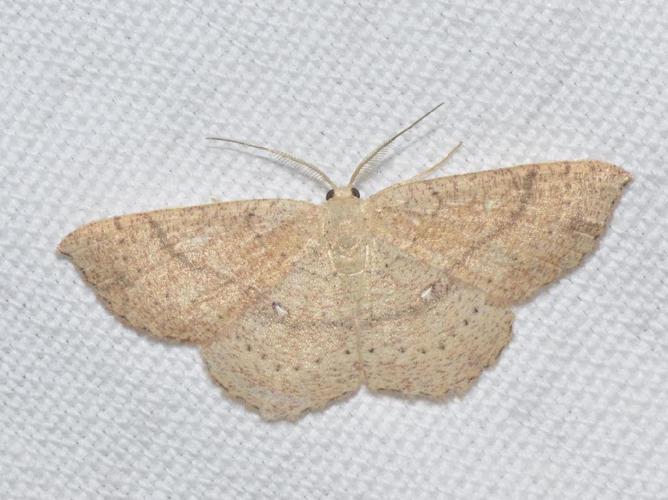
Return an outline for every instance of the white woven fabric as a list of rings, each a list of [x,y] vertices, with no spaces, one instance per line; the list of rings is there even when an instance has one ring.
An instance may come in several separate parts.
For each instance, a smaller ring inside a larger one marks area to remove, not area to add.
[[[510,0],[366,2],[289,0],[267,2],[0,0],[0,498],[551,498],[668,498],[668,9],[664,0],[551,1]],[[440,404],[372,394],[366,391],[294,423],[267,423],[226,397],[212,382],[195,348],[155,340],[126,328],[106,311],[69,262],[54,252],[59,239],[78,225],[101,217],[226,199],[284,197],[317,201],[324,199],[324,188],[295,172],[232,147],[209,147],[203,137],[220,134],[277,147],[323,166],[336,181],[345,182],[357,160],[391,134],[442,100],[445,109],[400,144],[381,170],[360,186],[363,196],[417,172],[462,139],[464,146],[446,169],[459,173],[544,160],[594,158],[621,164],[634,175],[599,250],[580,268],[517,310],[514,340],[466,396]]]

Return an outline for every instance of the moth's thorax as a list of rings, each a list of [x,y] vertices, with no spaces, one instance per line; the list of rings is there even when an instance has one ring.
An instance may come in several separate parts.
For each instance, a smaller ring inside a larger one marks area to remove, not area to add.
[[[361,199],[352,196],[341,197],[337,196],[326,202],[323,207],[324,216],[323,235],[329,246],[329,252],[331,260],[336,270],[344,274],[355,274],[362,271],[366,268],[367,252],[367,241],[363,218],[361,212]]]

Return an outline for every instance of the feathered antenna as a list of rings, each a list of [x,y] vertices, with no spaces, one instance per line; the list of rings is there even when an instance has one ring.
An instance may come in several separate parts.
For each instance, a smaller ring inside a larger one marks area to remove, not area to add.
[[[377,163],[374,159],[378,156],[383,155],[387,152],[387,150],[393,141],[416,125],[443,105],[443,103],[441,103],[423,115],[408,126],[392,136],[392,137],[376,148],[363,159],[356,167],[348,183],[348,187],[352,187],[355,181],[363,170],[367,168],[368,165],[373,165]]]
[[[336,189],[336,185],[323,171],[314,165],[282,151],[254,144],[228,138],[208,137],[205,139],[231,143],[236,144],[270,153],[276,160],[285,165],[297,169],[333,189]]]
[[[382,148],[371,158],[363,165],[355,179],[359,183],[362,179],[371,175],[380,165],[386,158],[392,144],[388,144]]]

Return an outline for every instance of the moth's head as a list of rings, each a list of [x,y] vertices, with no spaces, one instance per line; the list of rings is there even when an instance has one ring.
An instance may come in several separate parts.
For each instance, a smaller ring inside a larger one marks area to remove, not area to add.
[[[328,190],[326,197],[326,201],[329,201],[333,199],[346,199],[355,198],[360,199],[360,194],[358,189],[352,186],[343,186]]]

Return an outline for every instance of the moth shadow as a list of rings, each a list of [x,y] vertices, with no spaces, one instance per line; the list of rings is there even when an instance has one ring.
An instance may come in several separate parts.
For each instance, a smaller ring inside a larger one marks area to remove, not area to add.
[[[435,397],[427,394],[406,394],[398,390],[386,389],[371,389],[365,386],[365,391],[373,397],[381,399],[388,398],[410,404],[418,402],[422,403],[434,408],[440,408],[450,403],[454,400],[462,399],[477,383],[478,376],[464,391],[456,390],[451,390],[440,396]]]

